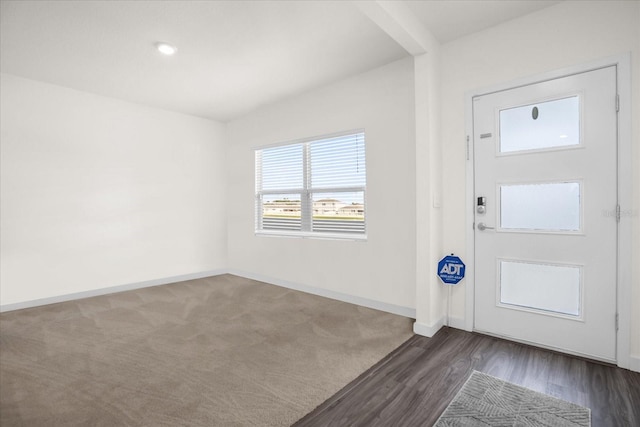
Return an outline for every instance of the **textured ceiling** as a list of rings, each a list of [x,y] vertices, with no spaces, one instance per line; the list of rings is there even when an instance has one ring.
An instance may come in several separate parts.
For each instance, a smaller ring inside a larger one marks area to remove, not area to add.
[[[2,1],[0,13],[0,68],[2,72],[102,95],[193,115],[225,121],[241,116],[261,106],[385,64],[409,55],[350,1]],[[555,2],[533,1],[424,1],[407,3],[411,9],[433,32],[440,41],[446,41],[535,10]],[[174,57],[164,57],[153,48],[157,41],[168,41],[180,49]]]

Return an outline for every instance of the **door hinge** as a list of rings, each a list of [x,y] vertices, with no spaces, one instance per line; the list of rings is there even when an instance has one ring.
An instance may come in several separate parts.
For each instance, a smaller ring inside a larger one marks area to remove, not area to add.
[[[619,94],[616,94],[616,112],[619,112],[620,108],[620,98]]]
[[[619,204],[616,207],[616,222],[619,223],[621,219],[621,208]]]
[[[619,315],[617,312],[615,315],[615,330],[618,331],[619,327]]]

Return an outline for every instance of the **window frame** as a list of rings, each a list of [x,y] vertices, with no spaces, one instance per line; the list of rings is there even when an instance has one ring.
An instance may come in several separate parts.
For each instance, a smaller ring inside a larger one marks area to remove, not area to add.
[[[255,211],[254,231],[256,236],[286,237],[324,239],[333,239],[363,241],[367,241],[367,196],[366,173],[366,137],[364,128],[352,130],[263,146],[254,148],[254,155],[255,163],[254,167],[255,181],[254,205]],[[365,184],[360,186],[324,187],[311,188],[311,144],[318,141],[348,136],[363,134],[365,174]],[[333,232],[313,231],[313,194],[324,193],[354,193],[360,191],[363,195],[363,214],[364,232],[360,233],[352,232]],[[262,162],[261,155],[263,150],[279,147],[302,145],[302,154],[303,188],[282,188],[266,190],[262,190]],[[263,196],[276,194],[293,194],[300,195],[300,210],[301,230],[266,230],[262,228],[263,220]]]

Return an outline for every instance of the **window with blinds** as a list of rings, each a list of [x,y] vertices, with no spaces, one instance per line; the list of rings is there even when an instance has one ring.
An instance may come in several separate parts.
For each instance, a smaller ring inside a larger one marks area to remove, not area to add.
[[[256,232],[265,234],[364,238],[366,234],[366,196],[365,133],[361,130],[258,149],[255,153],[256,181]]]

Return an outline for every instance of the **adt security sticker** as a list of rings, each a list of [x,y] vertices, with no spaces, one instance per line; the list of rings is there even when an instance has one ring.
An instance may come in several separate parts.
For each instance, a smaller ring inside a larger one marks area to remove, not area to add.
[[[446,256],[438,262],[438,275],[442,281],[444,283],[448,285],[454,285],[460,282],[465,277],[465,265],[459,257],[452,255]]]

